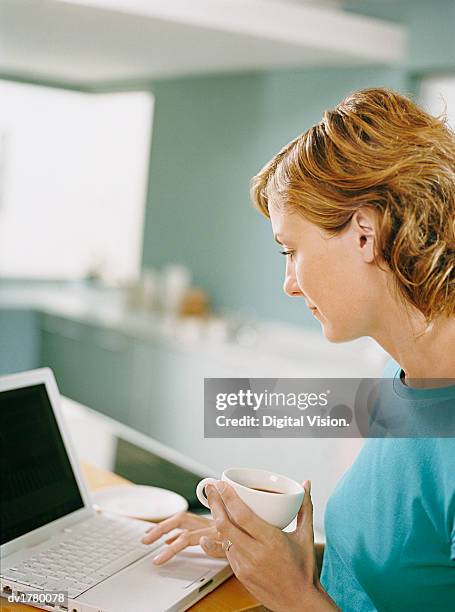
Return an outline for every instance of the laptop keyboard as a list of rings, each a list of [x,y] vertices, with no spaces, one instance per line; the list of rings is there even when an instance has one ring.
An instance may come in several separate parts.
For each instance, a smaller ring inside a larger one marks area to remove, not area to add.
[[[145,545],[139,542],[147,527],[146,523],[135,522],[119,517],[115,518],[100,514],[64,531],[63,536],[53,545],[51,540],[48,547],[40,550],[26,559],[7,569],[2,569],[2,578],[8,578],[39,590],[60,591],[67,591],[69,597],[73,598],[135,561],[148,554],[162,545],[162,539],[151,545]]]

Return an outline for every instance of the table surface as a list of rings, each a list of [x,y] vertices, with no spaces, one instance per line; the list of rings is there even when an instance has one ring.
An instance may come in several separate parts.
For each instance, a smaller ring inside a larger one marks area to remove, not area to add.
[[[235,577],[231,577],[221,585],[190,608],[191,612],[233,612],[250,611],[259,612],[264,610],[240,583]],[[89,489],[93,491],[108,486],[122,484],[128,485],[130,482],[113,473],[93,466],[88,464],[82,463],[82,470]],[[0,598],[0,608],[1,612],[28,612],[38,609],[33,607],[21,604],[15,604],[9,603],[5,598]]]

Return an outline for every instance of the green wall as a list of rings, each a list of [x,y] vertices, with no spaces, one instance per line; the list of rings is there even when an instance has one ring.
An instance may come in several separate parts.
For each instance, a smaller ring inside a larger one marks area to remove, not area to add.
[[[217,308],[239,311],[263,318],[287,320],[318,328],[319,324],[307,313],[301,301],[288,299],[282,292],[284,262],[272,240],[269,225],[250,207],[248,191],[250,178],[282,145],[320,119],[323,110],[334,105],[350,91],[368,86],[388,86],[412,95],[417,92],[420,76],[434,72],[455,71],[455,0],[357,0],[345,3],[345,9],[402,23],[408,26],[410,35],[407,55],[403,64],[394,69],[385,67],[329,69],[179,79],[155,82],[152,87],[156,100],[151,156],[149,193],[144,238],[143,266],[159,266],[170,261],[185,262],[193,271],[195,282],[208,290]]]
[[[455,0],[434,0],[430,1],[418,0],[416,6],[408,5],[407,18],[411,33],[409,55],[407,63],[409,70],[422,75],[434,72],[448,72],[455,73]]]
[[[282,292],[284,261],[273,241],[269,225],[249,204],[249,179],[282,145],[320,119],[323,109],[334,105],[350,91],[364,87],[382,85],[406,90],[407,85],[401,71],[376,67],[279,72],[241,76],[192,78],[155,82],[152,88],[156,97],[151,157],[149,196],[146,217],[143,266],[160,266],[170,261],[185,262],[193,271],[195,282],[209,291],[217,308],[239,311],[245,314],[300,323],[318,328],[318,324],[306,310],[302,301],[289,299]]]
[[[407,56],[403,65],[404,69],[415,75],[423,75],[435,72],[455,72],[455,0],[355,0],[345,4],[345,10],[383,19],[399,22],[408,27],[409,31],[409,40]]]

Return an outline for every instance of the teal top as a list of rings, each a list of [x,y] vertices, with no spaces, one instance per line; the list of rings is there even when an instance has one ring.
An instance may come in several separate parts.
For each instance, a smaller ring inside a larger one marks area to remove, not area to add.
[[[399,612],[407,610],[415,612],[444,611],[455,611],[455,437],[373,438],[367,439],[355,462],[339,482],[328,502],[325,516],[326,544],[321,579],[323,586],[343,612]],[[391,379],[391,384],[401,409],[413,414],[419,411],[435,410],[442,399],[452,407],[455,420],[455,385],[443,388],[421,389],[407,387],[400,379],[401,369],[396,362],[390,361],[383,376]]]

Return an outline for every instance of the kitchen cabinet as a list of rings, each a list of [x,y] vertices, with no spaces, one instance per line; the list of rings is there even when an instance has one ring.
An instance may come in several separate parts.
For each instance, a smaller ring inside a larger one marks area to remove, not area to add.
[[[133,393],[133,365],[132,352],[133,342],[126,336],[119,332],[105,329],[100,326],[66,319],[51,315],[43,315],[41,322],[41,363],[53,369],[61,392],[69,397],[124,423],[130,424],[130,409]]]
[[[158,440],[192,456],[199,456],[201,441],[204,437],[204,378],[240,377],[243,369],[232,365],[219,348],[177,346],[173,346],[159,341],[152,342],[136,342],[134,353],[135,364],[134,369],[136,379],[134,404],[131,425]]]
[[[82,354],[80,336],[80,324],[58,317],[42,315],[40,328],[41,338],[41,347],[40,360],[42,365],[52,369],[61,393],[75,400],[82,401],[80,389],[83,383],[79,370]]]
[[[42,314],[40,320],[41,347],[40,364],[53,370],[61,393],[177,448],[183,448],[196,432],[198,440],[203,434],[203,388],[205,376],[218,377],[234,375],[223,362],[202,350],[176,346],[157,340],[142,341],[94,323],[88,323],[50,314]]]
[[[141,392],[137,394],[138,400],[135,406],[135,415],[133,425],[159,440],[178,448],[182,448],[181,444],[190,436],[196,420],[198,426],[202,425],[203,395],[203,372],[199,365],[200,359],[197,353],[189,354],[179,349],[157,344],[144,343],[136,344],[135,351],[136,364],[135,371],[138,381],[142,381],[140,386]]]
[[[16,309],[2,308],[0,311],[0,375],[9,374],[35,368],[39,366],[39,336],[37,326],[37,316],[35,311],[26,309]]]

